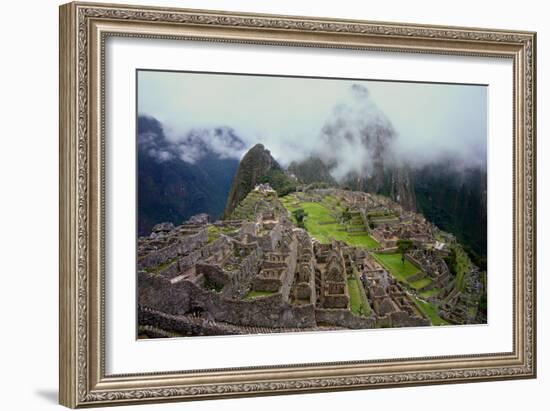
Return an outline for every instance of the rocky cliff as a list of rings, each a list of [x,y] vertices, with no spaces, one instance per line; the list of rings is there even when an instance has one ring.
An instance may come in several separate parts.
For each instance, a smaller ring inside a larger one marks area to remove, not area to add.
[[[211,150],[205,143],[206,137],[197,132],[189,134],[185,146],[179,145],[167,139],[161,123],[152,117],[140,116],[138,120],[138,148],[137,164],[138,180],[138,234],[143,235],[149,233],[155,224],[165,221],[180,224],[197,213],[207,213],[214,220],[222,216],[233,177],[239,164],[237,159],[224,157]],[[245,145],[231,129],[217,128],[208,131],[219,139],[225,138],[238,147]],[[188,158],[190,152],[197,153],[200,149],[200,154],[191,162]]]
[[[227,219],[237,206],[257,184],[264,183],[269,183],[276,190],[279,195],[284,195],[295,189],[295,181],[289,177],[267,149],[261,144],[256,144],[245,154],[240,163],[234,178],[227,201],[224,215]]]
[[[303,184],[320,183],[326,183],[332,186],[336,186],[337,183],[330,172],[331,167],[323,162],[319,157],[311,156],[301,161],[294,161],[289,165],[288,170],[291,173]]]

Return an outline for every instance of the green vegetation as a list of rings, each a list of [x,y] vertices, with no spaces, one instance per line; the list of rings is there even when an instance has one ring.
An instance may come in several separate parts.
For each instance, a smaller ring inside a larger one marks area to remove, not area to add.
[[[283,169],[265,148],[262,144],[257,144],[245,154],[240,163],[233,181],[228,197],[224,217],[229,218],[233,215],[235,210],[246,198],[248,194],[252,192],[257,184],[262,183],[269,183],[280,197],[296,190],[296,180],[285,173]]]
[[[338,185],[332,176],[331,176],[329,167],[318,157],[310,157],[298,162],[293,162],[288,166],[288,171],[296,176],[303,184],[315,184],[319,188],[324,188],[319,185],[326,187]]]
[[[270,296],[274,294],[275,294],[275,292],[269,291],[251,291],[242,299],[246,300],[250,300],[258,298]]]
[[[301,208],[292,211],[292,214],[297,223],[298,226],[302,228],[305,228],[304,222],[305,216],[306,218],[308,214]]]
[[[405,255],[408,250],[413,246],[413,242],[411,240],[407,239],[399,239],[396,244],[400,253],[401,253],[402,262],[404,263],[405,261]]]
[[[309,183],[308,188],[313,189],[324,189],[332,187],[334,185],[324,182],[314,182],[310,184]]]
[[[395,217],[395,216],[391,211],[387,210],[382,210],[384,211],[371,211],[367,213],[367,217],[370,218],[385,217],[392,216],[390,217]]]
[[[230,234],[238,232],[238,229],[229,227],[220,227],[212,225],[209,225],[207,231],[208,229],[208,244],[212,243],[220,237],[220,234]]]
[[[155,267],[153,267],[146,269],[146,271],[153,274],[157,274],[163,271],[175,262],[177,258],[172,258],[161,264]]]
[[[465,251],[472,262],[483,271],[486,271],[487,267],[487,258],[488,257],[479,255],[478,253],[469,246],[467,244],[463,244],[462,246],[464,250]]]
[[[471,247],[480,257],[480,261],[476,261],[470,255],[471,260],[483,270],[481,261],[486,258],[487,250],[487,226],[486,209],[487,171],[486,167],[476,168],[469,168],[458,172],[458,169],[453,172],[449,166],[442,163],[419,170],[413,178],[418,210],[430,221],[445,231],[453,234],[461,245]]]
[[[305,229],[320,242],[326,244],[331,242],[331,240],[343,241],[350,245],[372,249],[376,248],[380,245],[365,231],[349,232],[345,230],[349,225],[338,223],[335,213],[341,207],[337,205],[338,201],[336,198],[329,196],[323,200],[323,203],[313,202],[300,202],[295,195],[289,195],[280,199],[285,208],[293,213],[301,208],[307,215],[304,222]],[[294,216],[294,222],[299,223]],[[335,212],[331,211],[331,208],[335,209]]]
[[[465,280],[465,276],[471,269],[472,264],[470,259],[464,251],[461,246],[457,245],[453,245],[451,248],[451,252],[450,256],[446,260],[447,264],[452,274],[456,276],[455,288],[459,291],[463,291]]]
[[[296,198],[296,197],[292,195],[288,195],[279,199],[285,208],[291,212],[292,212],[300,208],[300,204]]]
[[[417,291],[421,290],[431,284],[433,282],[429,277],[425,276],[415,281],[410,281],[411,276],[415,276],[421,272],[419,268],[418,268],[407,260],[403,260],[400,253],[385,254],[379,253],[371,253],[381,264],[387,268],[396,280],[407,285]],[[437,294],[440,290],[437,289],[434,291],[429,290],[421,293],[421,297],[425,298]]]
[[[441,291],[441,289],[439,288],[432,288],[432,289],[425,291],[419,293],[420,297],[426,299],[435,295],[439,294]]]
[[[378,211],[372,211],[367,214],[367,218],[369,226],[371,229],[380,224],[397,222],[398,220],[397,216],[393,212],[389,210],[382,210]]]
[[[205,279],[204,288],[210,290],[217,292],[221,292],[224,287],[224,284],[218,283],[207,277]]]
[[[371,313],[371,308],[364,290],[362,284],[355,272],[347,281],[349,292],[350,298],[350,302],[351,310],[354,314],[362,316],[369,316]]]
[[[436,326],[441,325],[448,325],[449,323],[440,317],[438,313],[438,309],[436,305],[426,302],[415,297],[411,295],[411,298],[416,305],[419,309],[421,311],[429,318],[432,324]]]
[[[352,219],[352,215],[350,212],[348,207],[347,207],[342,211],[341,215],[342,221],[346,222],[346,223],[350,221]]]
[[[288,176],[282,169],[277,167],[272,167],[260,180],[261,183],[268,183],[277,193],[281,197],[286,195],[292,192],[296,191],[296,181]]]
[[[411,276],[417,274],[420,270],[406,259],[403,263],[400,253],[385,254],[377,253],[371,254],[383,265],[386,267],[397,280],[403,282],[408,283],[407,279]]]
[[[417,281],[411,282],[409,283],[415,290],[419,290],[427,286],[432,283],[431,279],[429,277],[425,277]]]
[[[284,209],[279,202],[275,193],[270,193],[266,194],[256,191],[251,191],[238,205],[232,213],[230,217],[232,219],[239,219],[252,220],[257,212],[267,211],[273,208],[284,212]]]
[[[323,198],[323,202],[330,208],[335,210],[339,212],[343,212],[344,210],[348,210],[348,207],[346,207],[342,206],[342,200],[334,196],[330,195]]]

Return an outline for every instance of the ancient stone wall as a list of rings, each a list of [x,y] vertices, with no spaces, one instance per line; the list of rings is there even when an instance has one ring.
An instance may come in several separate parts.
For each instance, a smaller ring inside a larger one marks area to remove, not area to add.
[[[251,288],[255,291],[277,292],[281,289],[282,283],[280,277],[282,270],[280,270],[278,278],[267,278],[262,276],[258,276],[253,279]]]
[[[398,311],[390,314],[390,322],[392,327],[402,327],[423,326],[427,326],[431,325],[430,320],[416,316],[412,316],[407,313],[403,311]]]
[[[290,251],[287,259],[286,268],[281,278],[282,282],[281,291],[283,301],[288,302],[292,285],[294,281],[294,276],[296,271],[297,261],[297,242],[295,238],[293,238],[291,243],[288,244]]]
[[[257,275],[260,270],[263,255],[262,250],[258,247],[257,243],[254,243],[253,248],[247,247],[251,252],[242,259],[239,263],[239,268],[229,273],[231,278],[232,288],[236,297],[243,297],[250,288],[253,278]]]
[[[358,329],[375,328],[375,321],[373,316],[369,317],[360,317],[345,309],[316,309],[315,312],[316,319],[318,323],[322,323],[353,329]]]
[[[138,304],[143,306],[153,308],[171,314],[182,314],[189,311],[191,307],[191,297],[189,293],[190,283],[185,281],[172,284],[169,279],[142,271],[138,272]]]
[[[219,262],[226,253],[227,252],[233,249],[231,241],[227,237],[221,236],[215,240],[211,243],[202,248],[202,258],[212,258],[218,262]]]
[[[172,263],[163,268],[159,269],[155,269],[154,274],[161,275],[167,278],[173,278],[181,274],[181,273],[197,263],[202,255],[201,250],[196,250],[183,257],[176,260]]]
[[[282,238],[282,226],[279,224],[277,224],[265,235],[259,238],[259,244],[264,252],[271,251],[275,250],[280,243]]]
[[[242,331],[237,327],[232,327],[231,325],[221,324],[211,320],[201,318],[197,318],[190,315],[172,315],[157,311],[138,307],[138,322],[143,329],[147,330],[147,327],[154,326],[153,337],[164,336],[172,336],[163,329],[183,335],[198,336],[232,335],[241,334]],[[146,334],[151,335],[150,331]]]
[[[149,252],[149,253],[138,259],[138,265],[140,269],[144,269],[153,268],[165,263],[175,258],[179,255],[184,255],[195,249],[203,246],[207,243],[208,237],[207,229],[202,229],[195,234],[193,234],[177,237],[177,240],[171,244],[159,250]]]
[[[226,272],[217,265],[206,264],[202,263],[198,263],[195,268],[197,275],[202,275],[204,278],[204,283],[216,289],[221,289],[225,286],[231,282],[231,279],[227,272]]]
[[[279,328],[293,328],[316,327],[314,305],[294,306],[284,302],[280,293],[268,297],[264,297],[251,300],[232,300],[225,298],[218,292],[206,290],[188,281],[181,281],[173,284],[168,280],[158,276],[154,276],[142,271],[138,277],[139,286],[138,305],[171,314],[184,314],[198,310],[203,312],[213,320],[246,326],[251,324],[262,327]]]

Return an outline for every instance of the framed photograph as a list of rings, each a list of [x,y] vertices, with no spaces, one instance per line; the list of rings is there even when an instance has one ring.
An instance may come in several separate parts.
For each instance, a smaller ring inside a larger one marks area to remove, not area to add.
[[[536,166],[536,34],[528,32],[100,4],[72,3],[60,6],[60,404],[71,407],[186,400],[528,378],[536,377]]]

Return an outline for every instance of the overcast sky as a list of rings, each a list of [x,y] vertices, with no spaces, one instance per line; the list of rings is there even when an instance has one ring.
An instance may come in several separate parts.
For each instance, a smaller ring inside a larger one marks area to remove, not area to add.
[[[414,164],[422,164],[450,155],[469,163],[485,162],[486,153],[487,103],[486,87],[482,86],[324,79],[292,78],[238,75],[226,75],[171,72],[138,71],[138,113],[155,117],[161,122],[168,138],[175,142],[184,138],[190,130],[223,126],[232,127],[248,146],[262,142],[282,164],[286,164],[315,152],[321,145],[323,127],[344,107],[353,119],[359,119],[364,122],[380,120],[392,127],[395,135],[392,145],[393,154]],[[360,148],[355,146],[342,147],[342,156],[351,163],[362,161]],[[354,92],[353,84],[360,85],[360,93]],[[230,152],[231,157],[244,154]]]

